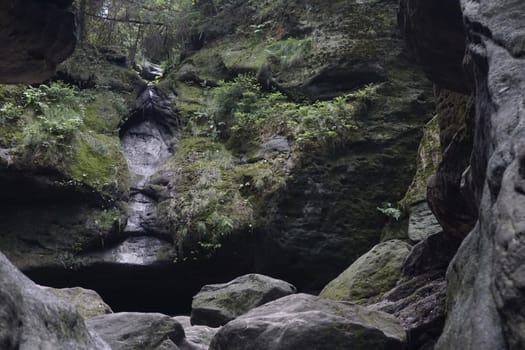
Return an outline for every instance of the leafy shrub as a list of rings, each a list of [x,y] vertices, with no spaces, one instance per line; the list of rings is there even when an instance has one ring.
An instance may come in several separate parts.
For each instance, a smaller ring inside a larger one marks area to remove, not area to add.
[[[78,92],[71,86],[60,81],[56,82],[53,82],[49,85],[42,84],[37,87],[33,87],[29,86],[24,93],[26,105],[33,108],[37,112],[43,113],[48,108],[53,105],[60,105],[72,108],[79,108],[79,99]]]
[[[34,111],[34,120],[26,125],[23,130],[23,146],[27,155],[33,158],[40,157],[43,162],[64,156],[63,152],[65,148],[69,147],[71,139],[83,124],[84,108],[77,90],[68,85],[61,82],[54,82],[49,85],[43,84],[37,87],[29,87],[25,90],[24,94],[26,106]]]
[[[282,66],[287,67],[291,67],[296,63],[304,58],[312,48],[312,38],[301,39],[293,38],[289,38],[285,40],[278,41],[268,46],[267,53],[274,57],[278,59]]]
[[[252,220],[252,209],[249,203],[241,196],[235,174],[235,160],[222,144],[211,142],[205,138],[189,138],[181,142],[176,158],[177,169],[176,184],[178,191],[177,197],[170,201],[164,215],[168,215],[170,220],[173,224],[175,239],[178,243],[180,256],[187,256],[192,249],[195,254],[208,254],[220,247],[222,238],[248,226]]]
[[[350,140],[357,127],[355,120],[356,107],[369,96],[371,87],[367,87],[365,92],[357,91],[356,95],[342,96],[329,101],[320,101],[313,103],[303,103],[291,102],[281,92],[263,93],[254,76],[247,75],[241,75],[231,82],[222,82],[212,93],[212,108],[206,112],[200,112],[196,114],[193,121],[198,120],[197,124],[207,126],[206,134],[214,139],[220,138],[224,141],[228,141],[230,145],[236,145],[254,139],[263,134],[282,134],[297,142],[299,147],[315,147],[336,146]]]
[[[392,203],[384,203],[383,207],[377,207],[377,210],[381,212],[383,214],[388,217],[390,217],[398,221],[401,216],[402,212],[398,208],[392,207]]]
[[[17,105],[12,102],[8,101],[1,104],[0,105],[0,123],[3,123],[16,120],[22,115],[23,111],[23,110],[22,106]]]

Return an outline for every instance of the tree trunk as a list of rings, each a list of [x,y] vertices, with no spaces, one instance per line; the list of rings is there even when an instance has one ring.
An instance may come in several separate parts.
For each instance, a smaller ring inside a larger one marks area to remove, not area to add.
[[[78,15],[78,36],[79,36],[78,40],[80,45],[82,45],[85,43],[87,35],[86,34],[86,14],[87,0],[80,0]]]

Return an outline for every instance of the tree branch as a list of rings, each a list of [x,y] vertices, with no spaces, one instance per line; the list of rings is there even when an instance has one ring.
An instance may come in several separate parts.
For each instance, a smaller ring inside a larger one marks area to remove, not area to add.
[[[167,25],[165,23],[144,21],[134,19],[118,18],[107,17],[89,13],[86,13],[87,16],[91,17],[105,20],[110,21],[112,21],[124,23],[128,23],[146,25],[156,25],[163,26]]]

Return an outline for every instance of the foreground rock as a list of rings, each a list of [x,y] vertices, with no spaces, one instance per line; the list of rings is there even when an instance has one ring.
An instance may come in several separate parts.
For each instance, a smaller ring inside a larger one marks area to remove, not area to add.
[[[309,349],[323,350],[346,349],[363,350],[367,349],[382,350],[404,349],[405,341],[405,331],[394,317],[381,312],[371,311],[357,305],[336,302],[305,294],[297,294],[285,297],[257,308],[229,323],[220,330],[212,341],[210,350],[286,350]]]
[[[42,81],[49,78],[54,72],[57,65],[71,54],[75,46],[76,40],[75,16],[70,10],[71,0],[59,1],[43,0],[35,0],[25,1],[19,0],[17,1],[1,1],[0,6],[0,65],[0,83],[33,83]]]
[[[31,281],[20,272],[0,253],[0,348],[4,350],[29,349],[80,350],[89,349],[95,350],[110,349],[98,336],[91,334],[80,315],[75,311],[73,307]]]
[[[391,240],[377,245],[370,251],[357,260],[346,270],[334,280],[329,283],[322,291],[320,295],[321,297],[334,300],[349,301],[365,303],[376,299],[389,290],[394,287],[401,273],[401,269],[404,261],[410,251],[411,247],[409,244],[399,240]]]
[[[295,287],[286,282],[268,277],[263,275],[253,274],[249,274],[224,284],[206,285],[201,290],[194,298],[192,304],[191,323],[194,325],[205,325],[213,327],[221,326],[252,309],[271,301],[278,299],[296,292]]]
[[[166,315],[151,313],[117,313],[108,315],[96,317],[88,321],[88,325],[96,332],[110,345],[112,350],[141,350],[145,349],[152,350],[200,350],[204,348],[186,341],[184,329],[180,323]]]

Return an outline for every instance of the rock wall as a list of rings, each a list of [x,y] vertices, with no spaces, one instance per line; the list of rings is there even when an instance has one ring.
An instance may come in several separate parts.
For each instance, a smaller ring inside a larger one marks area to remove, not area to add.
[[[76,41],[76,27],[74,15],[70,8],[72,1],[68,0],[33,0],[29,1],[3,1],[0,5],[0,61],[2,65],[0,69],[0,83],[30,83],[41,82],[54,74],[56,66],[72,54]],[[11,39],[16,36],[16,40]]]
[[[459,237],[463,236],[473,227],[459,249],[447,272],[447,319],[444,331],[435,349],[521,349],[525,345],[522,328],[523,322],[523,299],[522,280],[523,244],[520,234],[523,220],[522,207],[522,137],[524,64],[523,59],[523,16],[525,5],[518,1],[464,1],[454,4],[456,11],[448,18],[457,18],[462,11],[465,36],[459,30],[452,32],[445,28],[443,32],[454,42],[460,42],[460,38],[466,38],[467,48],[463,59],[464,79],[456,75],[455,81],[447,79],[461,66],[458,59],[451,69],[424,59],[433,52],[440,52],[445,58],[450,51],[448,45],[440,47],[439,40],[429,46],[425,36],[436,31],[435,27],[424,27],[430,17],[424,14],[429,7],[442,6],[442,2],[403,1],[401,18],[408,39],[421,55],[431,78],[443,87],[463,92],[474,91],[474,112],[466,114],[465,124],[450,138],[450,125],[454,124],[452,119],[442,127],[443,137],[453,141],[444,151],[444,160],[434,183],[429,190],[432,195],[435,213],[441,218],[446,231]],[[442,199],[456,203],[455,214],[442,212]],[[447,159],[463,159],[454,166],[447,166]],[[446,81],[435,78],[433,72],[441,72]],[[471,154],[467,163],[466,156],[471,148]],[[448,102],[452,100],[449,92]]]
[[[387,218],[376,209],[385,202],[395,203],[402,198],[415,170],[417,148],[424,124],[430,119],[433,106],[431,88],[420,71],[405,59],[403,42],[397,30],[395,1],[331,1],[311,1],[239,2],[226,2],[204,31],[204,39],[199,49],[187,53],[184,61],[170,73],[160,87],[176,92],[183,121],[191,124],[195,112],[199,115],[213,114],[209,96],[221,79],[231,80],[240,74],[254,74],[266,91],[280,91],[299,108],[318,100],[331,101],[337,97],[344,99],[371,86],[375,92],[358,114],[356,132],[347,135],[344,141],[336,140],[332,146],[301,149],[299,140],[284,129],[262,130],[260,135],[245,136],[240,142],[225,142],[226,150],[239,165],[234,172],[245,173],[237,179],[224,171],[221,178],[232,177],[239,183],[231,189],[234,194],[241,185],[240,197],[247,200],[248,206],[236,212],[250,212],[250,227],[234,224],[237,233],[243,235],[255,233],[257,245],[264,248],[255,250],[255,270],[293,281],[301,290],[320,290],[324,284],[379,241]],[[253,157],[276,137],[287,140],[286,151],[264,157]],[[260,192],[252,186],[260,174],[267,174],[269,169],[276,181]],[[192,228],[187,236],[208,237]],[[182,134],[181,144],[186,144],[193,131]],[[213,220],[206,216],[198,219],[209,226]],[[249,166],[257,170],[251,173],[241,170]],[[179,189],[187,189],[187,181],[179,185]]]

